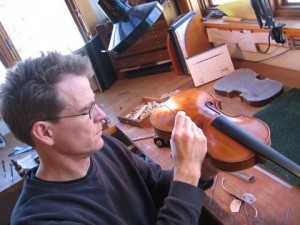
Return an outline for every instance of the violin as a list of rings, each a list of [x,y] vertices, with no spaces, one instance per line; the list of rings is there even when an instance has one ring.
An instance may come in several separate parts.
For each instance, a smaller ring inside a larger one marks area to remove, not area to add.
[[[226,114],[221,111],[221,101],[217,99],[210,93],[197,88],[192,88],[178,93],[172,96],[158,107],[155,108],[151,114],[150,121],[154,129],[155,135],[166,141],[170,141],[175,120],[175,116],[178,111],[184,111],[192,120],[197,126],[201,128],[207,139],[208,157],[217,168],[224,171],[237,171],[246,169],[258,163],[263,163],[267,158],[297,176],[300,177],[300,166],[270,147],[270,129],[264,122],[256,118],[244,115],[232,116]]]

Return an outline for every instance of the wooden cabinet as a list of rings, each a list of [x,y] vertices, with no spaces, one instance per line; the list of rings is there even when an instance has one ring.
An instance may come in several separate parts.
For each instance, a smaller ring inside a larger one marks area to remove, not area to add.
[[[159,18],[155,23],[139,40],[123,53],[116,56],[108,53],[110,57],[113,66],[119,76],[121,76],[120,73],[131,70],[136,69],[146,68],[152,66],[170,59],[167,49],[167,40],[168,26],[163,14]],[[109,23],[97,25],[96,28],[97,32],[105,46],[108,48],[113,26],[112,22],[107,22]]]

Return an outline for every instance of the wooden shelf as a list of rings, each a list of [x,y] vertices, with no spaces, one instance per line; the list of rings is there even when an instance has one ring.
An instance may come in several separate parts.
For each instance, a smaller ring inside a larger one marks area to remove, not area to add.
[[[212,18],[207,21],[204,22],[206,28],[216,28],[230,30],[242,30],[244,29],[249,30],[253,32],[269,32],[269,30],[267,29],[260,28],[258,24],[256,23],[236,22],[231,22],[223,21],[223,19],[216,19]],[[299,38],[300,36],[300,21],[298,20],[289,20],[285,19],[275,18],[276,23],[283,23],[287,25],[282,28],[283,32],[289,37]]]

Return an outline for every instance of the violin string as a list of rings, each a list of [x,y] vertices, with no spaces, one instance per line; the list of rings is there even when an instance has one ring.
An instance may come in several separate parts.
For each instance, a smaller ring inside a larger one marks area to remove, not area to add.
[[[176,116],[176,112],[172,110],[169,106],[165,105],[157,104],[156,107],[165,107]],[[199,124],[201,125],[198,125],[199,128],[203,129],[203,123]],[[217,115],[221,115],[219,114],[218,113],[218,112],[209,107],[210,109],[214,111]],[[186,115],[188,116],[187,112]],[[182,109],[181,111],[183,111]]]
[[[247,206],[245,203],[244,205],[246,217],[246,225],[250,224],[249,223],[249,217],[248,213]]]
[[[213,198],[216,186],[218,178],[218,174],[219,175],[218,173],[215,178],[215,180],[211,195],[209,202],[209,207],[211,205]]]
[[[287,211],[287,213],[285,221],[285,225],[288,225],[288,220],[290,212],[291,206],[291,205],[290,203]]]
[[[235,221],[234,225],[237,225],[237,223],[239,219],[239,215],[241,210],[240,209],[237,213],[235,220]]]
[[[255,219],[258,215],[258,212],[256,208],[257,207],[255,207],[251,204],[247,202],[237,195],[233,193],[234,192],[228,190],[225,186],[224,184],[225,178],[222,178],[222,188],[229,194],[237,199],[243,203],[247,204],[248,205],[255,211],[255,217],[254,215]]]

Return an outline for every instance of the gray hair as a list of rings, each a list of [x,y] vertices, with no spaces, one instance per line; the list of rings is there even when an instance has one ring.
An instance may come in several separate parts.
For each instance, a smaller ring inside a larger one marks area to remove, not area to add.
[[[49,118],[58,116],[59,114],[65,106],[63,99],[59,97],[59,94],[54,85],[64,79],[66,73],[72,76],[85,76],[89,78],[94,74],[93,69],[88,57],[73,54],[67,55],[63,55],[57,52],[48,52],[47,55],[43,54],[38,58],[34,59],[29,58],[29,59],[19,62],[12,68],[7,70],[6,82],[0,87],[0,106],[1,114],[3,119],[17,139],[29,145],[34,146],[31,136],[30,131],[34,122]]]

